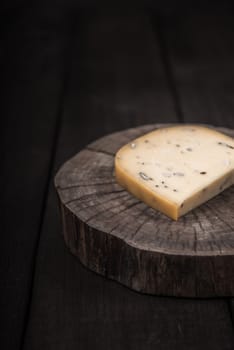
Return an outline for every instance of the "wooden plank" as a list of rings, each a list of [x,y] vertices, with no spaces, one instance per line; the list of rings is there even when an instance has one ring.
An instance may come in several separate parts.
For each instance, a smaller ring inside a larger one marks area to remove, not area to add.
[[[182,114],[185,122],[196,122],[207,123],[234,128],[234,121],[233,114],[234,106],[233,102],[234,82],[234,51],[233,32],[234,28],[232,15],[222,14],[216,15],[203,15],[195,14],[176,16],[153,17],[155,29],[160,37],[163,44],[164,56],[170,67],[170,72]]]
[[[80,32],[77,36],[76,53],[73,64],[73,78],[71,82],[67,105],[69,109],[66,113],[75,114],[79,119],[79,139],[81,147],[98,137],[114,131],[141,125],[143,120],[145,124],[158,122],[173,122],[177,120],[175,115],[173,102],[168,91],[168,87],[160,57],[160,49],[154,41],[154,37],[148,17],[137,15],[121,15],[116,13],[108,14],[99,11],[97,16],[94,11],[88,15],[82,14],[80,21]],[[77,131],[71,123],[69,133]],[[73,151],[77,150],[76,144]],[[77,124],[76,118],[73,118]]]
[[[233,349],[233,337],[226,303],[219,300],[201,300],[195,301],[187,299],[159,298],[135,293],[114,282],[107,280],[88,271],[66,250],[62,237],[58,234],[61,229],[54,190],[51,183],[37,261],[30,317],[23,349],[101,349],[169,349]],[[67,97],[55,168],[90,141],[104,134],[115,130],[149,122],[177,120],[173,111],[173,102],[169,94],[161,64],[157,43],[151,41],[152,33],[145,16],[109,17],[103,14],[102,16],[84,17],[77,34],[77,46],[75,47],[70,90]],[[164,118],[156,118],[156,109],[161,105],[160,115]],[[155,73],[158,78],[151,80]],[[162,97],[165,103],[160,103]],[[82,39],[82,52],[80,45]]]
[[[29,305],[35,256],[48,186],[48,179],[52,157],[53,148],[58,125],[59,101],[62,97],[63,81],[63,65],[65,49],[67,44],[66,39],[69,25],[60,18],[60,27],[57,26],[55,17],[45,28],[40,24],[47,19],[42,14],[25,10],[14,14],[6,20],[4,48],[4,94],[3,101],[4,111],[2,115],[4,122],[4,172],[4,205],[5,209],[4,218],[4,228],[1,232],[0,239],[1,252],[0,257],[0,291],[1,295],[0,308],[0,333],[0,343],[2,349],[20,349]]]
[[[174,92],[178,97],[178,101],[184,122],[199,122],[231,127],[234,128],[234,120],[233,116],[234,112],[233,96],[234,92],[234,50],[233,33],[234,27],[232,14],[228,14],[223,12],[217,15],[202,16],[198,14],[194,15],[180,16],[175,17],[167,16],[163,18],[154,17],[154,26],[163,43],[164,55],[170,67],[171,78],[175,87]],[[229,302],[229,309],[234,326],[234,302],[232,298]]]

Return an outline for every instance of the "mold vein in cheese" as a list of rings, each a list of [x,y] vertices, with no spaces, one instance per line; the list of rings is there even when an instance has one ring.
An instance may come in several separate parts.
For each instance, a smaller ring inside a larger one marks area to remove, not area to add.
[[[115,159],[115,174],[118,183],[138,198],[153,208],[159,210],[173,219],[177,220],[181,216],[215,196],[228,187],[234,184],[234,139],[210,128],[199,126],[184,125],[159,129],[144,135],[134,140],[120,149],[117,153]]]

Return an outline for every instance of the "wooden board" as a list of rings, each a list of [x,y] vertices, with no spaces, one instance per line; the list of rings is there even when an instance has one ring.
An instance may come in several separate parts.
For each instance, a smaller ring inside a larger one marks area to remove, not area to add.
[[[189,13],[191,14],[177,16],[169,15],[165,16],[160,19],[160,37],[163,44],[164,61],[169,65],[170,77],[174,90],[173,92],[179,106],[179,112],[184,122],[194,121],[193,122],[209,123],[219,126],[225,126],[233,128],[233,112],[234,68],[233,64],[234,56],[234,47],[233,34],[234,26],[232,14],[202,15],[203,14]],[[153,18],[154,27],[158,28],[158,17]]]
[[[2,124],[3,144],[2,171],[4,185],[1,189],[3,223],[0,238],[1,255],[0,260],[0,325],[0,339],[1,349],[21,349],[31,301],[31,294],[36,256],[49,187],[56,139],[62,108],[65,74],[65,63],[70,41],[71,21],[66,21],[54,13],[16,8],[18,9],[3,15],[5,24],[1,42],[3,65],[2,83],[4,87],[2,93]],[[47,23],[46,28],[40,23]]]
[[[149,207],[124,190],[116,183],[114,175],[114,154],[121,146],[142,134],[163,125],[147,125],[106,136],[91,144],[66,163],[57,174],[55,184],[59,195],[65,241],[71,252],[78,257],[83,264],[92,270],[105,276],[118,281],[135,290],[146,293],[161,295],[201,297],[230,296],[234,294],[233,268],[234,264],[234,242],[233,238],[234,224],[233,208],[234,204],[234,186],[227,190],[215,198],[175,222]],[[221,128],[221,130],[234,137],[234,130]]]
[[[218,350],[233,350],[234,336],[227,300],[223,298],[211,299],[196,299],[159,297],[137,293],[117,283],[92,272],[83,266],[66,248],[60,232],[61,228],[57,203],[54,189],[51,183],[37,254],[32,299],[23,349],[28,350],[54,349],[61,350],[93,349],[132,350],[172,349],[187,350],[207,349]],[[170,93],[164,89],[164,94],[168,96],[167,102],[163,103],[163,110],[159,117],[154,117],[154,101],[159,101],[162,83],[166,82],[166,77],[154,80],[154,92],[151,96],[153,103],[144,103],[144,91],[149,81],[145,79],[145,74],[141,73],[143,69],[164,70],[160,63],[158,43],[151,35],[150,28],[145,26],[145,20],[136,23],[132,10],[125,22],[121,22],[122,32],[134,32],[135,41],[127,35],[118,36],[119,26],[109,35],[109,21],[98,15],[91,18],[90,14],[76,18],[77,28],[73,48],[72,63],[69,67],[71,75],[64,105],[61,126],[53,171],[53,174],[65,160],[76,153],[91,141],[105,134],[130,127],[149,123],[177,121],[170,98]],[[127,58],[136,47],[143,53],[144,61],[140,66],[134,63],[139,57],[134,54],[128,69],[134,69],[136,73],[131,75],[121,74],[121,78],[130,78],[115,88],[115,77],[120,75]],[[139,79],[136,87],[137,97],[133,102],[122,93],[123,86],[132,96],[132,80],[134,76]],[[106,82],[104,86],[98,76],[101,69],[104,75],[106,65],[114,73],[108,83],[108,74],[105,75]],[[152,56],[148,54],[150,45],[155,48],[153,63],[149,65]],[[89,48],[95,46],[95,51],[103,56],[97,60]],[[112,60],[114,50],[121,53],[122,59]],[[137,39],[144,31],[144,39],[150,34],[152,39],[148,41],[142,39],[140,43]],[[142,102],[132,111],[132,107],[140,98]],[[140,104],[145,106],[139,113]],[[85,83],[86,89],[79,88]],[[99,30],[100,26],[105,26],[103,30]],[[84,40],[88,31],[88,40]],[[115,50],[117,44],[119,49]]]

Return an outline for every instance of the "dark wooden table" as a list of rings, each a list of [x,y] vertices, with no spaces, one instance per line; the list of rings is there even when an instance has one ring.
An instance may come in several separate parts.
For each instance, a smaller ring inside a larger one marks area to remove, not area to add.
[[[56,197],[53,185],[53,177],[60,165],[94,139],[114,131],[149,123],[180,122],[206,123],[234,128],[234,21],[230,10],[207,14],[188,11],[179,15],[168,12],[83,10],[79,11],[69,8],[45,8],[15,9],[4,13],[4,38],[1,57],[4,69],[3,87],[4,145],[5,150],[3,180],[1,190],[3,194],[2,209],[4,226],[0,238],[0,333],[0,349],[19,350],[132,349],[136,350],[161,349],[199,350],[203,349],[222,350],[234,349],[233,317],[234,303],[232,299],[190,299],[142,295],[88,271],[68,252],[63,241]]]

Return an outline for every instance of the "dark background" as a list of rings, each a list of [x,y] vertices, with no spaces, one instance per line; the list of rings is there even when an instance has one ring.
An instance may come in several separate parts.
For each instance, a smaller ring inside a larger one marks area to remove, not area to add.
[[[101,2],[53,1],[32,2],[19,0],[2,3],[1,19],[2,115],[3,135],[3,166],[1,190],[3,226],[0,237],[0,345],[1,350],[98,349],[137,349],[234,350],[233,316],[234,304],[231,298],[221,299],[191,299],[140,295],[114,282],[107,280],[85,269],[67,250],[63,241],[53,181],[57,169],[64,161],[96,138],[111,132],[143,124],[162,122],[199,122],[234,128],[234,8],[231,1],[195,2],[172,1],[127,3],[105,6]]]

